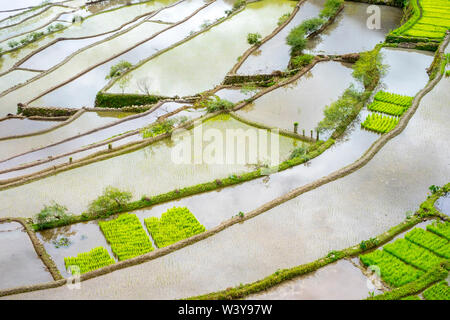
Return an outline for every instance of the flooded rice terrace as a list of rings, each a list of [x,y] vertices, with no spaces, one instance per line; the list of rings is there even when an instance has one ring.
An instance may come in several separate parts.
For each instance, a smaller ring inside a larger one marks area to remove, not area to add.
[[[10,299],[177,299],[198,296],[213,298],[215,292],[236,287],[245,299],[343,300],[364,299],[392,291],[392,286],[376,287],[356,254],[254,292],[247,291],[245,285],[304,264],[320,262],[337,250],[360,247],[409,218],[424,200],[436,198],[428,220],[416,218],[424,231],[433,219],[446,220],[449,213],[450,171],[448,143],[450,118],[446,108],[450,99],[448,36],[439,38],[412,36],[422,21],[407,36],[400,36],[412,8],[390,3],[375,6],[369,1],[318,0],[151,0],[55,1],[25,0],[0,3],[0,297]],[[70,277],[77,270],[88,275],[81,290],[69,290],[58,283],[42,284]],[[447,9],[437,9],[419,1],[419,9],[441,14]],[[446,237],[445,222],[438,236]],[[404,237],[405,229],[391,238]],[[442,18],[434,22],[441,29]]]

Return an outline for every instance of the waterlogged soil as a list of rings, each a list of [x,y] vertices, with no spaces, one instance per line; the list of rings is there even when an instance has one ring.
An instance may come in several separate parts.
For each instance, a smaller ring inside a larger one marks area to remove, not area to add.
[[[133,23],[130,22],[137,17],[147,13],[150,14],[156,10],[175,2],[175,0],[158,0],[137,6],[126,7],[94,15],[87,17],[81,22],[71,24],[68,28],[44,37],[16,51],[6,54],[2,57],[3,61],[0,67],[0,71],[5,71],[15,63],[32,53],[58,38],[64,38],[68,39],[94,36],[99,34],[110,33],[102,37],[112,36],[111,32],[126,23],[118,32],[131,27],[139,22],[140,20]],[[51,55],[61,56],[63,53],[56,53],[57,49],[52,49],[52,46],[45,50],[46,54],[45,56],[38,54],[39,58],[35,58],[25,65],[42,69],[46,69],[43,67],[53,62],[53,59],[46,59]],[[60,42],[64,44],[64,53],[71,48],[75,49],[72,41],[68,40],[64,40]],[[86,43],[90,39],[84,39]],[[83,42],[75,42],[79,44]],[[67,49],[65,46],[70,46]],[[39,63],[42,63],[42,68]],[[97,40],[99,42],[100,36]]]
[[[71,212],[80,213],[87,208],[88,203],[102,193],[107,186],[115,186],[123,190],[130,190],[136,199],[140,199],[144,195],[153,195],[170,191],[179,188],[199,183],[208,182],[218,178],[255,170],[255,165],[266,163],[267,159],[276,163],[287,159],[293,149],[302,144],[298,140],[276,135],[273,143],[271,135],[265,136],[269,142],[268,152],[259,151],[253,143],[245,142],[245,136],[254,134],[263,147],[264,136],[256,136],[263,134],[259,131],[226,115],[206,121],[201,127],[203,131],[210,139],[202,143],[197,134],[195,145],[193,135],[183,140],[179,139],[175,142],[168,139],[161,141],[139,150],[68,171],[18,187],[0,192],[0,197],[5,200],[0,205],[1,216],[34,216],[36,210],[53,199],[68,207]],[[15,197],[24,194],[21,192],[32,192],[34,196],[27,201],[22,203],[23,207],[19,209]],[[250,159],[250,155],[256,150],[257,154],[256,162]],[[230,133],[236,133],[241,139],[226,136]],[[198,161],[193,154],[202,155]],[[237,156],[244,155],[245,159],[241,159]],[[78,194],[75,199],[72,194]],[[238,150],[246,150],[244,153]]]
[[[94,105],[95,96],[106,84],[109,81],[105,79],[105,75],[109,73],[110,67],[123,60],[128,61],[133,64],[156,53],[185,38],[193,31],[197,31],[205,20],[212,17],[221,17],[225,15],[225,10],[231,6],[222,0],[218,0],[196,14],[185,22],[162,33],[148,41],[108,62],[101,65],[77,78],[60,88],[53,91],[39,99],[32,102],[36,105],[53,105],[66,104],[66,100],[70,100],[70,107],[78,107],[86,105]],[[145,22],[142,28],[148,29],[148,25],[157,26],[162,30],[171,27],[167,25],[149,22]],[[193,11],[203,5],[203,2],[193,2],[196,6]],[[190,15],[193,12],[188,12],[185,17],[180,17],[180,20]],[[81,91],[85,94],[82,95],[76,94]],[[173,10],[171,7],[162,11],[169,10]],[[148,93],[145,90],[140,93]],[[129,36],[125,36],[127,40]]]
[[[96,247],[103,247],[107,249],[111,257],[115,258],[111,249],[99,227],[98,222],[94,222],[80,223],[61,228],[42,231],[37,233],[38,238],[43,244],[46,251],[52,258],[63,277],[67,277],[71,275],[66,270],[64,259],[66,257],[75,257],[80,253],[87,252]],[[58,245],[58,241],[64,238],[68,240],[68,244],[63,246]]]
[[[28,137],[5,140],[0,142],[0,163],[3,163],[1,161],[22,153],[27,152],[33,149],[37,149],[56,142],[60,141],[78,134],[84,133],[101,126],[117,121],[117,117],[108,117],[100,116],[94,112],[85,112],[78,118],[68,124],[51,131],[44,133]]]
[[[375,45],[385,40],[385,36],[389,31],[399,27],[402,15],[402,9],[386,6],[375,6],[379,9],[380,25],[372,26],[372,20],[373,12],[368,13],[368,9],[371,5],[362,3],[346,2],[344,9],[337,17],[333,24],[327,27],[325,31],[313,39],[308,43],[306,52],[317,54],[342,54],[353,53],[372,50]]]
[[[256,94],[259,90],[260,89],[255,88],[250,88],[250,90],[225,88],[226,89],[221,89],[219,90],[215,93],[219,98],[227,100],[235,104],[239,102],[250,98]]]
[[[170,112],[172,112],[184,106],[184,104],[178,103],[166,103],[153,112],[146,112],[141,116],[114,124],[106,128],[66,141],[34,151],[32,151],[22,155],[0,163],[0,171],[17,166],[20,164],[30,163],[40,160],[46,160],[51,157],[62,155],[99,142],[103,142],[111,138],[152,124],[160,117]],[[0,180],[7,179],[35,172],[59,164],[68,162],[70,156],[74,160],[76,160],[101,150],[104,150],[109,147],[107,145],[70,155],[68,156],[33,167],[9,172],[0,175]],[[112,114],[106,117],[106,112],[100,117],[106,120],[117,118]],[[123,140],[121,143],[113,145],[115,146],[123,144]],[[126,141],[129,142],[128,138]]]
[[[8,27],[0,30],[0,41],[2,45],[6,47],[7,44],[5,40],[19,35],[23,33],[30,32],[47,24],[61,14],[72,10],[74,9],[70,8],[59,6],[54,6],[44,11],[35,17],[29,19],[15,26]]]
[[[443,213],[447,215],[450,215],[450,193],[448,193],[439,199],[438,200],[435,205],[438,210]]]
[[[262,45],[246,59],[237,71],[238,74],[268,74],[277,70],[283,71],[287,68],[290,58],[290,47],[286,42],[286,38],[291,30],[295,27],[299,25],[305,20],[318,16],[320,11],[323,7],[325,0],[308,0],[301,5],[300,9],[291,21],[278,33],[271,39]]]
[[[0,93],[13,87],[19,84],[26,82],[27,80],[32,78],[40,74],[39,72],[35,72],[22,70],[15,70],[11,72],[0,77]]]
[[[46,269],[44,265],[37,255],[27,233],[19,223],[14,222],[10,223],[0,223],[0,290],[21,286],[48,282],[53,280],[50,274]]]
[[[34,132],[50,128],[61,123],[57,121],[40,121],[36,120],[22,119],[13,118],[11,119],[7,119],[0,122],[0,138],[2,138],[19,135],[30,134]]]
[[[151,93],[169,96],[177,95],[182,96],[192,95],[212,88],[221,82],[226,74],[236,62],[238,57],[244,53],[250,46],[247,41],[247,34],[258,32],[264,37],[271,33],[276,27],[279,16],[287,12],[292,12],[295,2],[287,1],[264,0],[248,4],[245,10],[189,41],[151,60],[129,74],[131,78],[122,88],[120,82],[116,82],[108,91],[116,93],[120,92],[133,93],[138,92],[137,80],[143,78],[149,78],[151,84],[150,89]],[[192,74],[197,75],[193,79]]]
[[[256,100],[237,112],[241,116],[247,119],[268,125],[272,127],[278,127],[286,130],[293,131],[294,127],[294,122],[298,122],[298,132],[306,131],[305,135],[310,136],[310,130],[315,130],[318,124],[323,118],[323,111],[325,107],[337,99],[354,80],[351,75],[353,70],[350,66],[337,62],[332,61],[330,62],[322,62],[318,64],[309,72],[295,82],[266,94]]]
[[[305,276],[290,280],[280,285],[261,293],[252,295],[247,298],[249,300],[361,300],[367,298],[370,292],[381,293],[379,290],[373,290],[373,286],[361,271],[350,262],[346,260],[340,260],[340,261],[322,268]]]
[[[449,91],[450,79],[446,77],[423,99],[417,111],[403,132],[385,145],[371,161],[356,172],[297,197],[255,218],[222,231],[214,236],[158,259],[83,282],[83,289],[73,293],[60,288],[14,296],[19,299],[48,298],[121,298],[182,298],[224,289],[233,286],[258,280],[282,268],[286,268],[309,262],[326,255],[329,251],[349,247],[382,233],[404,220],[406,211],[414,211],[425,198],[429,184],[442,185],[448,182],[450,150],[442,147],[450,133],[447,103],[450,99]],[[202,201],[202,205],[212,217],[210,208],[215,207],[214,214],[218,214],[222,209],[229,212],[228,217],[236,214],[232,207],[244,212],[250,208],[244,206],[247,199],[265,198],[263,202],[269,201],[276,194],[263,195],[260,188],[254,188],[254,181],[244,184],[248,188],[227,198],[221,195],[237,188],[228,188],[216,193],[210,206],[207,200],[212,194],[206,194],[177,201],[176,205],[183,205],[195,198]],[[299,174],[282,180],[291,187],[304,184],[304,178]],[[272,177],[296,171],[298,167],[271,176],[268,182],[269,189],[273,181]],[[188,207],[199,218],[198,208]],[[221,271],[217,278],[217,270]]]
[[[389,92],[405,95],[414,96],[419,90],[425,86],[429,79],[426,72],[428,67],[430,66],[434,58],[434,54],[432,53],[420,50],[399,49],[389,48],[382,48],[380,51],[383,58],[382,63],[387,65],[386,75],[381,80],[382,85],[381,88]]]

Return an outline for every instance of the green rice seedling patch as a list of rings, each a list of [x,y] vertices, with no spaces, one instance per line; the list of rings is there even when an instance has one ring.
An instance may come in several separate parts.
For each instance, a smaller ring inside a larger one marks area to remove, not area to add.
[[[175,207],[168,210],[160,216],[162,218],[151,217],[144,220],[148,230],[152,237],[156,245],[160,248],[165,247],[174,243],[205,231],[205,227],[201,225],[194,215],[185,207]]]
[[[378,91],[374,97],[374,100],[384,102],[401,106],[407,107],[411,106],[411,105],[413,101],[413,97],[396,94],[383,91]]]
[[[405,284],[415,280],[425,273],[424,272],[415,268],[412,266],[405,263],[401,260],[383,250],[376,250],[367,254],[361,255],[360,258],[364,265],[369,266],[376,266],[379,268],[381,277],[386,283],[395,287],[399,287]]]
[[[110,244],[113,251],[120,261],[126,260],[146,253],[154,250],[154,249],[150,240],[142,226],[138,218],[135,214],[122,214],[116,219],[108,221],[100,221],[99,224],[101,229],[107,240]]]
[[[427,230],[436,234],[450,241],[450,222],[446,221],[447,222],[440,222],[436,221],[431,224],[427,226]]]
[[[402,300],[421,300],[419,296],[415,295],[411,295],[413,296],[409,296],[399,299]]]
[[[383,250],[389,253],[403,261],[415,267],[424,271],[427,271],[442,262],[446,260],[434,254],[428,250],[421,247],[407,240],[402,238],[395,241],[384,246]]]
[[[396,117],[385,116],[377,113],[373,113],[368,115],[364,122],[361,123],[361,126],[366,129],[372,131],[383,134],[388,132],[392,130],[398,123],[399,119]]]
[[[416,228],[406,234],[405,238],[409,241],[424,248],[429,250],[437,255],[450,260],[450,242],[447,240],[439,236],[428,231],[426,231],[420,228]]]
[[[450,289],[446,281],[444,280],[434,285],[427,289],[423,292],[423,295],[426,300],[450,300]]]
[[[378,112],[387,114],[395,116],[400,116],[406,111],[407,107],[405,107],[398,105],[375,100],[368,106],[368,110],[375,112]]]
[[[78,254],[76,257],[68,257],[64,258],[65,265],[67,270],[70,270],[74,274],[78,271],[73,268],[73,266],[77,266],[79,269],[81,274],[91,271],[96,270],[101,268],[115,263],[115,259],[111,258],[107,250],[103,247],[97,247],[87,252]]]

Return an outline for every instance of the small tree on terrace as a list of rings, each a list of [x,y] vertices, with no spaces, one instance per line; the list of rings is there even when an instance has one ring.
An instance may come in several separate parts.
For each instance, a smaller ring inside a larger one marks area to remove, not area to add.
[[[92,216],[98,216],[104,214],[106,214],[111,211],[119,209],[123,207],[131,200],[132,196],[130,192],[126,191],[122,191],[116,188],[109,186],[104,190],[103,194],[89,204],[88,212]]]
[[[68,209],[64,206],[52,201],[50,205],[45,205],[43,209],[35,216],[34,221],[37,225],[41,225],[55,221],[66,221],[70,219],[70,214],[68,213]]]

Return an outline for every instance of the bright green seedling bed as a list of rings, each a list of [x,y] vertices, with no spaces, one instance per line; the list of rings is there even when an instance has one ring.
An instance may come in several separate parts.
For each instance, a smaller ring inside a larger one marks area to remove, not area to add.
[[[160,248],[165,247],[181,240],[203,232],[206,230],[204,226],[200,224],[194,215],[185,207],[174,207],[162,214],[160,219],[153,217],[148,218],[144,220],[148,230],[152,237],[156,245]]]
[[[427,226],[427,230],[432,232],[450,241],[450,222],[446,221],[447,222],[439,222],[435,221],[435,222]]]
[[[110,244],[113,252],[118,257],[119,261],[125,260],[144,254],[153,250],[153,247],[151,242],[139,220],[135,214],[122,214],[116,219],[108,221],[100,221],[99,224],[101,229],[107,240]]]
[[[411,295],[413,296],[409,296],[399,299],[402,300],[421,300],[419,296],[415,295]]]
[[[98,247],[93,249],[88,252],[78,254],[76,257],[68,257],[64,258],[65,265],[67,270],[71,269],[72,274],[77,273],[77,270],[72,267],[77,266],[80,270],[80,274],[95,270],[115,263],[115,259],[111,258],[107,250],[103,247]]]
[[[438,283],[427,289],[423,292],[423,295],[426,300],[450,300],[450,289],[446,281],[445,280]]]
[[[375,100],[368,106],[368,110],[375,112],[378,112],[387,114],[395,116],[401,116],[407,109],[408,108],[400,105],[398,105],[384,102],[376,100]]]
[[[395,241],[384,246],[384,250],[400,259],[401,260],[415,267],[424,271],[428,271],[429,270],[438,264],[446,260],[434,254],[428,250],[421,247],[407,240],[402,238]]]
[[[450,259],[450,242],[444,238],[441,237],[431,232],[424,230],[420,228],[416,228],[406,234],[405,238],[410,241],[424,248],[429,250],[435,254],[444,258]]]
[[[383,134],[388,132],[392,130],[398,123],[399,119],[395,117],[385,116],[380,114],[374,113],[370,114],[369,114],[363,123],[361,123],[361,126],[366,129],[372,131]]]
[[[415,280],[425,273],[424,272],[409,265],[405,263],[401,260],[383,250],[376,250],[367,254],[359,256],[364,265],[369,266],[377,266],[380,270],[380,274],[382,279],[387,283],[395,287],[399,287],[405,284]]]
[[[377,101],[393,104],[405,107],[410,107],[413,101],[413,97],[396,94],[383,91],[378,91],[375,96],[373,100]]]

